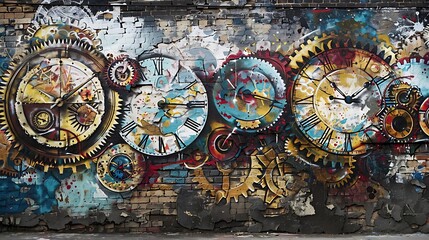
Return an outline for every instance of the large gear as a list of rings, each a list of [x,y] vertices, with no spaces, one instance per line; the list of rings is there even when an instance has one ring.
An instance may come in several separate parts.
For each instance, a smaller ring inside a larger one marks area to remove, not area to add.
[[[343,165],[332,162],[332,165],[329,165],[318,168],[313,168],[313,172],[317,180],[332,188],[336,187],[337,188],[342,187],[348,185],[352,185],[356,180],[353,169],[355,168],[354,163],[348,164]]]
[[[219,70],[215,75],[216,82],[213,91],[213,98],[217,109],[220,115],[227,121],[239,130],[247,132],[257,132],[262,131],[272,126],[280,117],[286,105],[286,93],[285,84],[280,74],[277,70],[271,63],[261,59],[253,57],[231,57]]]
[[[228,203],[233,198],[237,203],[240,196],[248,197],[248,191],[255,191],[253,184],[258,183],[261,181],[260,177],[262,174],[263,167],[256,156],[258,152],[255,150],[251,155],[238,160],[223,162],[216,162],[216,168],[212,165],[205,165],[200,168],[194,169],[194,177],[192,181],[198,183],[198,187],[205,191],[209,192],[215,197],[217,204],[224,198]],[[206,176],[206,172],[213,174],[213,171],[218,171],[220,176],[222,176],[222,182],[217,182],[213,176]],[[238,172],[242,173],[242,177],[236,183],[231,177]]]
[[[301,188],[306,186],[304,179],[307,175],[303,173],[298,174],[291,165],[286,163],[285,160],[287,153],[276,153],[275,148],[265,147],[261,152],[263,153],[256,155],[259,161],[263,164],[265,169],[261,183],[261,187],[266,188],[265,201],[266,203],[271,204],[276,198],[281,196],[288,197],[293,196],[298,193]]]
[[[414,34],[414,35],[407,38],[402,42],[398,44],[398,48],[397,59],[399,59],[411,57],[423,57],[427,55],[429,48],[425,45],[425,41],[421,34]]]
[[[83,23],[78,20],[71,20],[69,19],[65,22],[59,20],[55,21],[48,19],[47,22],[41,22],[41,23],[33,21],[32,25],[27,28],[27,32],[23,37],[24,41],[28,42],[30,46],[34,46],[51,41],[58,40],[65,40],[69,39],[75,41],[85,42],[86,44],[90,45],[96,49],[101,49],[101,40],[97,38],[97,34],[94,30],[87,28],[87,24]]]
[[[118,121],[118,116],[121,104],[118,93],[112,91],[102,82],[95,79],[97,73],[91,73],[91,76],[84,79],[84,72],[100,72],[104,68],[106,61],[103,55],[92,47],[84,42],[68,40],[57,40],[47,42],[34,46],[23,55],[16,58],[11,64],[3,77],[4,85],[0,90],[3,100],[0,104],[1,111],[0,116],[0,123],[9,140],[22,147],[24,152],[28,155],[34,164],[43,165],[45,170],[57,167],[62,173],[65,168],[71,168],[74,172],[79,165],[84,165],[89,169],[90,163],[89,159],[95,156],[106,142],[107,138],[112,134]],[[75,106],[83,106],[88,105],[100,112],[97,128],[88,132],[83,128],[78,128],[76,133],[72,133],[63,126],[57,127],[59,121],[65,121],[70,129],[74,129],[73,124],[74,115],[70,117],[65,111],[72,112]],[[47,88],[52,82],[57,81],[54,75],[59,71],[55,68],[61,68],[62,64],[70,64],[75,70],[67,70],[70,77],[66,79],[62,78],[61,81],[74,81],[75,86],[63,84],[55,92],[57,87]],[[50,113],[55,114],[57,123],[51,127],[64,135],[62,139],[36,133],[45,131],[50,125],[42,121],[50,121],[47,117]],[[100,96],[99,102],[92,104],[92,98],[82,95],[82,91],[88,90],[84,85],[95,84],[92,91]],[[45,85],[36,85],[44,88],[37,89],[31,85],[32,81],[47,81]],[[34,118],[39,120],[40,124],[31,124],[27,127],[21,123],[29,121]],[[50,72],[50,76],[37,74],[46,70]],[[68,99],[72,99],[66,108],[61,108]],[[13,112],[15,107],[24,108],[22,111]],[[85,70],[78,69],[83,63],[87,66]],[[37,100],[34,94],[39,94],[39,98],[49,100]],[[26,108],[19,106],[26,104],[33,108]],[[77,103],[71,102],[79,98],[81,102]],[[39,114],[44,108],[47,113]],[[46,137],[46,143],[42,139],[38,137]],[[17,88],[22,89],[17,93]],[[27,131],[35,131],[31,134]],[[62,145],[62,141],[67,144]],[[24,112],[28,109],[29,113]],[[22,128],[26,127],[26,131]]]

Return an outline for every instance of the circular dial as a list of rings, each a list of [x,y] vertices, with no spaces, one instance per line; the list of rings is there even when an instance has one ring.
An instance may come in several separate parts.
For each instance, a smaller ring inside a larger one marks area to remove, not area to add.
[[[90,137],[95,131],[100,124],[104,111],[105,111],[103,101],[105,97],[101,83],[96,74],[82,63],[68,58],[53,58],[46,59],[28,71],[23,77],[18,86],[16,97],[15,108],[18,120],[22,127],[29,136],[34,136],[38,143],[50,147],[61,148],[74,145],[83,141]]]
[[[97,177],[102,184],[111,191],[120,192],[130,191],[140,184],[144,176],[145,169],[144,164],[144,159],[143,155],[137,152],[125,144],[119,144],[113,146],[105,152],[103,154],[98,160],[97,165]]]
[[[331,49],[314,56],[300,69],[293,86],[293,94],[292,109],[299,129],[312,143],[326,151],[337,154],[355,155],[364,153],[366,149],[363,144],[369,140],[373,132],[367,130],[378,121],[376,117],[383,107],[382,91],[393,77],[390,66],[378,56],[363,50],[351,48],[341,48],[339,49]]]
[[[383,127],[385,131],[389,137],[398,140],[402,140],[410,137],[413,132],[415,126],[414,122],[414,118],[410,112],[405,109],[401,108],[392,108],[387,111],[384,117],[383,122]]]
[[[191,70],[179,66],[179,62],[173,59],[161,56],[151,58],[140,61],[143,71],[144,79],[129,97],[126,102],[125,107],[125,115],[121,124],[121,129],[120,134],[127,143],[137,150],[148,155],[157,156],[173,154],[184,149],[194,141],[202,130],[206,122],[208,111],[207,96],[206,91],[201,81],[195,76]]]
[[[217,110],[225,120],[242,130],[253,131],[265,129],[275,122],[280,116],[286,104],[285,85],[280,75],[274,67],[268,62],[255,58],[245,57],[230,61],[215,74],[216,83],[213,90],[213,96]]]
[[[419,124],[422,130],[425,134],[429,136],[429,98],[426,98],[421,105],[419,109]]]
[[[89,46],[82,43],[61,42],[40,45],[35,52],[29,52],[27,56],[20,60],[19,64],[12,64],[10,72],[2,78],[8,83],[4,88],[4,93],[2,106],[5,110],[5,117],[1,123],[7,126],[7,132],[9,136],[30,150],[35,155],[35,161],[41,164],[65,164],[94,155],[113,130],[119,105],[118,94],[109,90],[108,86],[98,78],[99,73],[104,67],[106,61],[104,57]]]

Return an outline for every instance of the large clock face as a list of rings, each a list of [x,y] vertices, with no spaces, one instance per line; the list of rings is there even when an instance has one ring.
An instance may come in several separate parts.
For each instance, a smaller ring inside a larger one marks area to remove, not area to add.
[[[294,83],[292,109],[299,129],[313,144],[331,153],[353,155],[365,153],[366,148],[363,144],[370,140],[373,133],[371,129],[377,120],[376,116],[384,107],[383,90],[393,78],[390,66],[378,56],[363,50],[351,48],[329,49],[313,57],[301,68]]]
[[[37,52],[31,52],[17,65],[12,68],[11,73],[4,78],[7,82],[4,92],[4,98],[5,118],[8,134],[34,153],[36,157],[50,161],[42,163],[48,164],[61,158],[64,165],[69,160],[87,158],[95,153],[113,130],[119,105],[118,94],[110,91],[106,84],[99,79],[99,72],[103,69],[105,62],[104,56],[77,43],[51,43],[39,48]]]
[[[192,71],[183,67],[180,67],[179,62],[167,57],[157,57],[146,59],[140,62],[143,70],[144,77],[144,81],[137,86],[127,100],[124,107],[125,114],[121,126],[120,134],[127,143],[137,150],[148,155],[157,156],[167,155],[175,153],[184,149],[195,140],[204,127],[207,117],[208,112],[207,93],[201,81],[194,75]]]
[[[89,138],[95,131],[100,124],[105,110],[103,102],[105,97],[100,81],[97,76],[97,74],[80,62],[67,58],[52,58],[43,60],[27,72],[19,83],[16,96],[16,100],[14,105],[19,122],[26,133],[30,136],[34,136],[38,143],[50,147],[61,148],[75,145]]]

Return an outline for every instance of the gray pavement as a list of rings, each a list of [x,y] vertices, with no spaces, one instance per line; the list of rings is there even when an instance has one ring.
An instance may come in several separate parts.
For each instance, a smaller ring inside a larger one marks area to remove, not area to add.
[[[101,240],[119,240],[123,239],[130,240],[152,240],[173,239],[214,240],[243,239],[286,240],[284,239],[325,240],[335,239],[358,240],[401,240],[405,239],[420,240],[425,240],[429,239],[429,234],[411,234],[389,235],[319,235],[306,235],[296,234],[274,233],[257,234],[241,233],[211,233],[207,232],[197,233],[159,233],[161,234],[143,233],[117,234],[87,234],[65,233],[41,233],[37,232],[21,233],[8,233],[0,233],[0,239],[15,240],[69,240],[90,240],[94,239]]]

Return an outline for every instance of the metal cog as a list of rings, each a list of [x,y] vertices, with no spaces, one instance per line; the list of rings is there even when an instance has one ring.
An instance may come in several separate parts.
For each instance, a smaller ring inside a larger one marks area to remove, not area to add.
[[[424,57],[428,52],[428,47],[426,44],[427,41],[424,40],[421,34],[414,34],[408,38],[403,41],[403,42],[398,44],[398,48],[397,59],[399,59],[411,57]]]
[[[417,120],[417,113],[410,109],[399,106],[395,107],[390,107],[386,109],[380,114],[382,134],[391,141],[401,143],[406,143],[415,138],[415,133],[418,125]]]
[[[104,71],[109,84],[111,86],[118,88],[125,88],[129,89],[138,81],[140,76],[141,76],[139,63],[136,60],[132,59],[125,55],[121,55],[112,60],[107,66],[105,71]]]
[[[43,20],[43,19],[39,22],[33,21],[31,25],[27,29],[26,33],[23,37],[23,40],[29,43],[30,46],[40,45],[40,44],[55,40],[63,40],[70,39],[74,41],[80,41],[92,46],[96,49],[102,49],[101,40],[97,36],[96,31],[88,28],[86,23],[83,23],[78,20],[72,20],[68,18],[64,21],[65,20],[55,20],[55,21],[48,17],[47,21]]]
[[[208,166],[203,166],[200,168],[194,170],[194,177],[192,180],[193,182],[198,183],[198,187],[202,189],[203,191],[207,191],[211,193],[211,195],[215,197],[217,204],[223,199],[225,199],[227,203],[233,198],[237,203],[240,196],[248,197],[248,193],[249,189],[251,192],[255,191],[253,184],[255,183],[259,183],[261,180],[259,176],[261,176],[263,167],[256,156],[257,152],[256,150],[250,157],[245,157],[248,162],[249,166],[245,167],[247,172],[246,177],[242,180],[236,185],[232,187],[230,176],[235,171],[241,171],[245,170],[241,167],[238,168],[237,161],[221,162],[225,166],[221,166],[220,162],[216,162],[216,166],[222,177],[222,182],[221,187],[215,186],[219,183],[215,183],[206,176],[203,168]]]
[[[251,54],[251,56],[264,60],[268,62],[274,66],[285,79],[284,78],[285,81],[289,80],[286,75],[290,71],[289,64],[290,60],[288,55],[285,56],[277,52],[272,52],[268,50],[259,50]]]
[[[419,88],[416,86],[412,86],[408,83],[401,81],[398,83],[390,86],[388,90],[388,94],[386,97],[386,101],[387,105],[400,106],[414,111],[417,110],[420,104],[421,93]]]
[[[382,59],[390,65],[394,64],[396,61],[396,55],[391,47],[384,42],[380,43],[373,42],[369,39],[368,42],[354,42],[351,38],[344,36],[337,35],[333,33],[328,35],[324,34],[320,37],[316,37],[312,40],[308,40],[306,44],[301,44],[300,48],[296,50],[290,57],[290,66],[294,77],[297,74],[301,68],[310,58],[322,52],[333,49],[338,48],[355,48],[367,51],[376,55]]]
[[[106,144],[106,140],[112,135],[115,127],[118,123],[121,101],[118,93],[109,90],[106,85],[104,90],[106,91],[104,100],[107,105],[106,110],[103,116],[103,124],[99,126],[90,141],[79,143],[76,152],[68,152],[64,154],[59,153],[56,148],[45,147],[41,148],[35,146],[31,142],[35,141],[25,134],[17,133],[16,124],[11,118],[13,115],[6,109],[12,108],[8,105],[15,96],[11,92],[11,86],[19,83],[20,77],[27,66],[27,63],[44,54],[52,54],[55,58],[58,51],[64,51],[68,53],[69,58],[77,58],[79,62],[86,60],[85,64],[90,64],[101,72],[106,63],[106,59],[101,53],[91,46],[84,42],[65,39],[45,42],[31,47],[24,55],[18,56],[12,61],[2,78],[4,84],[0,88],[0,92],[3,100],[0,104],[0,122],[1,130],[4,130],[9,140],[16,143],[18,147],[24,147],[23,151],[30,157],[32,164],[43,166],[45,171],[51,168],[58,168],[61,174],[65,168],[71,168],[74,172],[78,166],[83,165],[88,169],[90,166],[90,158],[94,157],[101,149],[102,146]],[[24,141],[23,139],[30,139]]]
[[[241,131],[259,132],[263,131],[273,126],[280,118],[285,108],[287,102],[286,99],[286,86],[281,75],[276,68],[268,61],[255,57],[244,57],[239,55],[230,57],[215,74],[215,78],[227,81],[226,85],[231,83],[229,78],[221,79],[221,76],[225,77],[231,75],[232,72],[236,71],[237,65],[239,70],[252,71],[256,69],[258,73],[266,78],[271,82],[274,93],[274,96],[260,96],[252,92],[247,87],[244,91],[248,89],[249,93],[236,93],[236,96],[241,96],[244,98],[249,97],[255,100],[271,101],[270,110],[266,115],[270,114],[269,119],[263,122],[260,120],[265,118],[254,119],[253,121],[237,119],[223,111],[220,104],[216,104],[216,107],[223,118],[228,121],[237,126]],[[216,91],[216,85],[219,91],[223,91],[222,86],[222,81],[216,81],[213,93],[216,101],[220,102],[227,101],[224,99],[218,99],[219,97]],[[264,71],[259,64],[263,64],[261,66],[271,68],[267,71]],[[275,97],[275,99],[269,99],[269,97]],[[247,62],[253,63],[249,65]],[[238,61],[242,64],[237,64]],[[236,90],[240,91],[241,88]]]
[[[313,168],[313,172],[315,175],[316,179],[331,188],[338,188],[343,187],[347,185],[353,184],[357,179],[355,178],[353,169],[355,168],[354,161],[352,163],[344,164],[345,165],[338,164],[334,162],[331,166],[325,166],[318,168]]]

